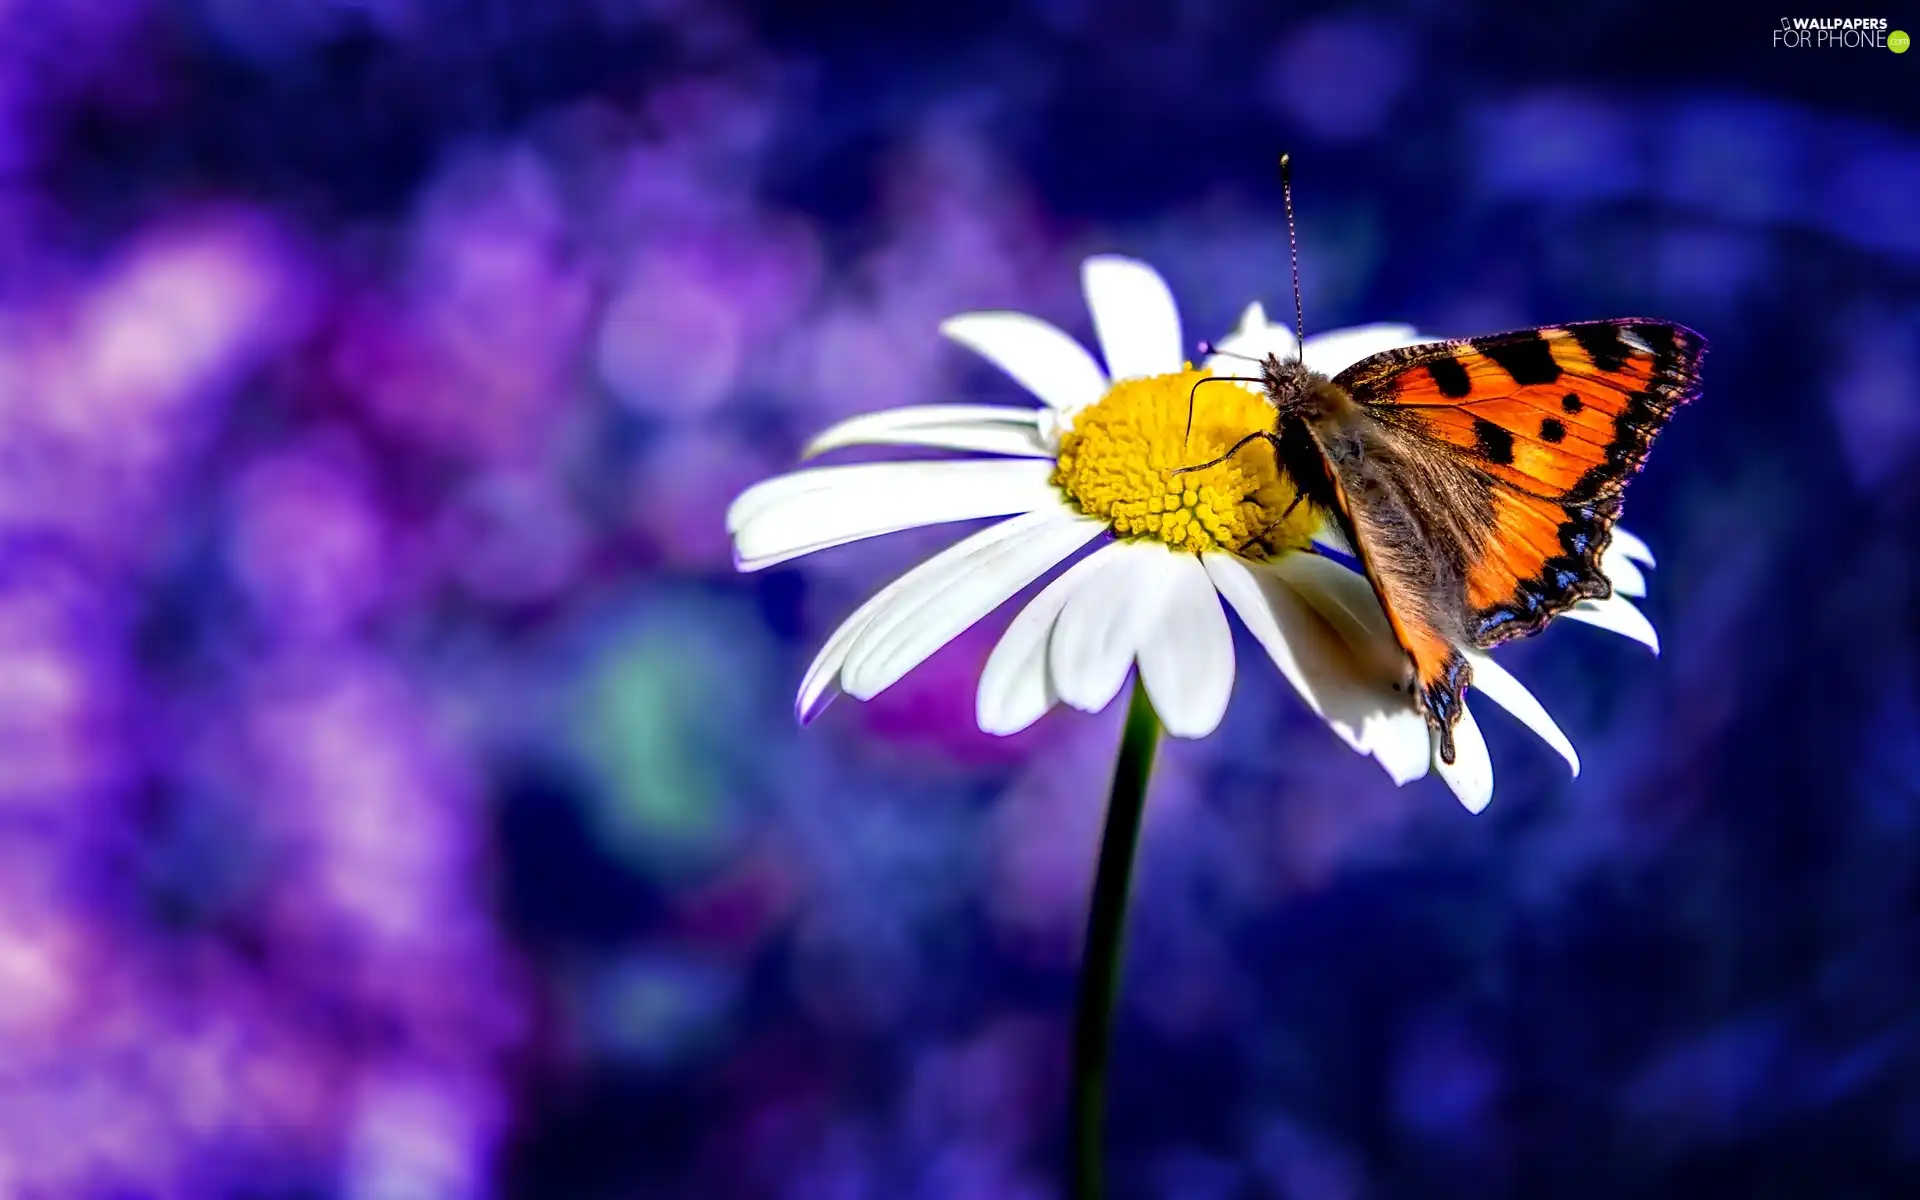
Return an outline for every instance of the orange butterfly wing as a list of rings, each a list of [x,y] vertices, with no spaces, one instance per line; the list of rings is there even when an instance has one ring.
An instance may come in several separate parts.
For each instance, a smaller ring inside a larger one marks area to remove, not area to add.
[[[1449,448],[1488,477],[1494,530],[1467,564],[1467,596],[1475,644],[1485,647],[1531,632],[1580,599],[1611,595],[1598,561],[1610,540],[1625,483],[1644,463],[1653,439],[1679,406],[1697,397],[1704,340],[1695,332],[1669,323],[1628,319],[1580,323],[1411,347],[1364,359],[1335,380],[1377,420]]]
[[[1612,594],[1599,562],[1619,514],[1624,483],[1643,465],[1653,439],[1678,406],[1697,397],[1704,338],[1683,327],[1653,320],[1626,319],[1555,326],[1391,350],[1353,365],[1334,379],[1361,406],[1404,463],[1426,462],[1477,484],[1428,489],[1426,503],[1443,511],[1428,527],[1450,531],[1426,551],[1447,557],[1463,585],[1463,597],[1413,596],[1391,563],[1365,562],[1400,641],[1411,657],[1428,712],[1441,726],[1444,756],[1469,672],[1441,629],[1454,624],[1475,646],[1488,647],[1537,630],[1579,600]],[[1361,542],[1372,540],[1347,513]]]

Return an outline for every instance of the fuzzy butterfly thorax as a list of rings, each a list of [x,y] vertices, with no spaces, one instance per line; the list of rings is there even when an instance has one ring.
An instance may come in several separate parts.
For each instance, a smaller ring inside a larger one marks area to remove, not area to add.
[[[1263,385],[1268,399],[1276,411],[1276,424],[1295,419],[1322,420],[1337,414],[1351,404],[1351,398],[1324,374],[1314,371],[1299,359],[1284,359],[1270,353],[1262,363]]]

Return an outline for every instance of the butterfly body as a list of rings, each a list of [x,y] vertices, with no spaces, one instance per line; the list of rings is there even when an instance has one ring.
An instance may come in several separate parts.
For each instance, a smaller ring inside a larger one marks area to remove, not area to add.
[[[1361,361],[1332,378],[1272,355],[1262,363],[1262,385],[1275,410],[1274,427],[1264,434],[1304,501],[1333,519],[1366,571],[1409,664],[1407,683],[1437,736],[1442,759],[1454,761],[1453,732],[1472,673],[1459,647],[1488,647],[1533,632],[1581,600],[1607,598],[1613,589],[1599,564],[1620,511],[1620,493],[1675,408],[1696,396],[1703,338],[1670,322],[1629,319],[1571,324],[1390,350]]]

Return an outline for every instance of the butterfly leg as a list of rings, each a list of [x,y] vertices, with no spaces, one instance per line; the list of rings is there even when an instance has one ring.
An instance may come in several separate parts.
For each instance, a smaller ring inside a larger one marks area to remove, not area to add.
[[[1306,498],[1304,493],[1296,491],[1295,496],[1280,516],[1266,527],[1249,543],[1265,547],[1267,536],[1286,522],[1293,512]]]
[[[1224,454],[1205,463],[1174,469],[1172,473],[1177,474],[1202,470],[1225,463],[1252,441],[1264,439],[1277,443],[1278,439],[1275,434],[1267,430],[1259,430],[1242,437]]]

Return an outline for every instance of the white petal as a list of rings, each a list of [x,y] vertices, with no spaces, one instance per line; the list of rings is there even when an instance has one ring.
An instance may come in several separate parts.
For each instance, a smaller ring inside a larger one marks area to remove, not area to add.
[[[1048,712],[1059,698],[1048,669],[1048,644],[1057,620],[1066,603],[1090,577],[1100,571],[1114,546],[1105,546],[1077,562],[1050,583],[1016,615],[990,655],[982,671],[976,704],[978,726],[985,732],[1004,736],[1022,731]]]
[[[904,593],[917,590],[931,581],[944,581],[993,546],[1026,533],[1032,518],[1018,518],[985,528],[936,555],[894,580],[862,605],[836,629],[809,666],[796,697],[795,713],[800,723],[811,723],[838,693],[840,672],[859,636]]]
[[[815,437],[801,454],[805,458],[852,445],[903,444],[986,452],[1047,457],[1052,453],[1038,433],[1039,409],[967,404],[948,404],[904,407],[863,414],[838,423]]]
[[[1293,357],[1297,341],[1292,324],[1288,322],[1272,322],[1260,301],[1254,301],[1244,309],[1235,328],[1227,337],[1216,344],[1226,346],[1231,341],[1240,341],[1244,346],[1227,346],[1243,353],[1263,355],[1270,352],[1284,358]]]
[[[1398,784],[1424,776],[1430,763],[1427,727],[1408,694],[1393,690],[1397,675],[1381,672],[1378,663],[1390,660],[1396,673],[1400,665],[1378,647],[1354,647],[1318,607],[1275,571],[1228,555],[1206,555],[1202,561],[1216,587],[1302,698],[1354,750],[1375,757]],[[1328,607],[1341,610],[1336,597],[1321,597]]]
[[[1631,559],[1615,544],[1610,544],[1602,556],[1600,565],[1603,572],[1611,582],[1615,593],[1630,597],[1645,597],[1647,589],[1647,583],[1644,575]]]
[[[1041,441],[1050,448],[1051,452],[1057,455],[1062,434],[1072,427],[1073,413],[1044,408],[1039,411],[1036,423],[1037,434]]]
[[[1617,595],[1603,600],[1582,600],[1564,613],[1564,617],[1596,626],[1642,643],[1658,654],[1660,649],[1657,631],[1645,615],[1627,599]]]
[[[940,465],[951,467],[963,464],[923,462],[893,462],[814,467],[777,475],[748,487],[729,506],[725,519],[726,531],[733,533],[769,512],[798,498],[845,488],[868,489],[892,487],[899,488],[917,472],[929,466]],[[964,476],[970,473],[962,470],[958,475]]]
[[[1144,262],[1119,256],[1097,256],[1087,259],[1082,268],[1083,288],[1100,346],[1112,380],[1179,372],[1185,360],[1178,310],[1170,290],[1160,275]]]
[[[1580,764],[1576,749],[1532,693],[1515,677],[1488,655],[1473,648],[1463,648],[1462,653],[1472,667],[1472,688],[1505,709],[1539,736],[1565,759],[1574,775],[1579,776]]]
[[[911,572],[870,598],[839,626],[816,655],[804,676],[795,700],[795,717],[802,725],[811,723],[839,693],[838,680],[840,669],[853,643],[880,610],[890,603],[907,584]],[[939,561],[938,556],[915,570],[937,569]],[[966,547],[963,543],[942,553],[955,553]],[[1001,527],[996,526],[981,533],[993,533]]]
[[[1359,676],[1367,682],[1372,702],[1380,711],[1366,714],[1358,729],[1359,736],[1397,781],[1425,776],[1428,764],[1428,728],[1408,692],[1395,686],[1406,681],[1410,668],[1404,651],[1399,647],[1372,587],[1365,576],[1317,554],[1288,554],[1264,567],[1283,580],[1338,633]]]
[[[1050,461],[1015,460],[871,463],[808,469],[769,479],[745,491],[728,511],[738,569],[754,571],[810,553],[870,537],[931,524],[1056,509],[1061,504],[1059,493],[1048,481],[1052,468]]]
[[[1052,443],[1042,437],[1037,425],[1018,426],[1006,424],[963,423],[945,426],[929,426],[873,433],[836,444],[815,444],[808,447],[808,456],[844,445],[909,445],[1003,456],[1051,459],[1056,455]]]
[[[1285,580],[1332,625],[1372,672],[1396,681],[1407,668],[1382,606],[1365,576],[1318,554],[1286,554],[1265,567]]]
[[[1366,357],[1386,350],[1437,340],[1420,334],[1413,325],[1380,323],[1342,329],[1309,336],[1306,340],[1304,357],[1308,368],[1332,376]]]
[[[1305,361],[1310,368],[1331,376],[1366,357],[1390,349],[1436,340],[1407,324],[1383,323],[1348,328],[1309,336],[1305,343]],[[1234,332],[1214,344],[1221,353],[1206,359],[1205,368],[1218,375],[1249,374],[1247,358],[1262,359],[1271,354],[1284,360],[1294,356],[1296,341],[1293,330],[1283,324],[1265,324],[1265,313],[1252,304]],[[1262,324],[1253,324],[1248,319],[1256,314]]]
[[[1163,572],[1169,580],[1157,623],[1146,635],[1137,654],[1143,684],[1168,734],[1195,739],[1212,733],[1222,720],[1231,694],[1235,671],[1232,637],[1210,576],[1196,555],[1167,552],[1170,564]]]
[[[1646,542],[1620,526],[1614,526],[1611,547],[1617,549],[1627,557],[1636,560],[1650,568],[1657,565],[1652,551]]]
[[[1279,578],[1236,556],[1220,554],[1202,555],[1202,562],[1216,588],[1266,650],[1280,671],[1318,716],[1326,715],[1317,692],[1300,663],[1302,653],[1333,657],[1329,643],[1338,642],[1338,634]]]
[[[924,580],[905,590],[859,634],[842,671],[842,685],[848,694],[863,700],[872,698],[1106,528],[1104,523],[1058,507],[1051,511],[1031,513],[1006,523],[1020,527],[1016,535],[971,556],[955,571]]]
[[[1120,542],[1101,552],[1102,563],[1069,598],[1057,622],[1048,649],[1048,666],[1059,697],[1071,706],[1090,712],[1103,710],[1119,692],[1143,639],[1156,623],[1172,574],[1167,570],[1169,555],[1159,544]]]
[[[949,318],[939,326],[942,334],[984,356],[1053,409],[1070,412],[1099,401],[1109,387],[1108,379],[1093,356],[1073,338],[1045,320],[1017,312],[994,311],[968,313]]]
[[[1456,758],[1453,764],[1445,764],[1438,755],[1438,735],[1434,733],[1433,767],[1468,811],[1477,814],[1483,811],[1491,800],[1493,789],[1493,773],[1484,738],[1470,710],[1463,704],[1454,732]]]

